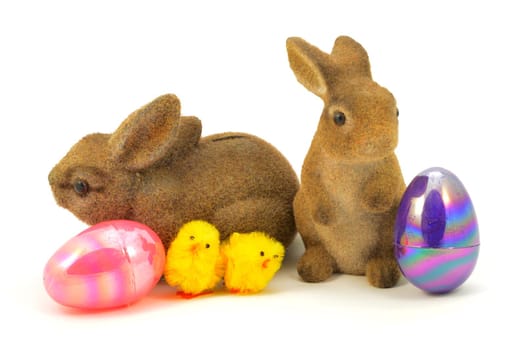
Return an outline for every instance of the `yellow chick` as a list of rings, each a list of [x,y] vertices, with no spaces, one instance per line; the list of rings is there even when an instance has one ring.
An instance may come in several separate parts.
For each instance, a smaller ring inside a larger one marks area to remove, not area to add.
[[[225,287],[233,293],[255,293],[264,289],[281,266],[285,251],[284,247],[281,243],[262,232],[243,233],[233,233],[228,240],[221,245],[221,253],[224,259],[225,269],[224,279]]]
[[[193,297],[211,292],[221,279],[223,274],[222,258],[220,252],[220,233],[213,225],[205,221],[199,220],[195,220],[187,223],[182,226],[177,235],[168,248],[164,273],[165,280],[169,285],[179,287],[178,295],[187,298]]]

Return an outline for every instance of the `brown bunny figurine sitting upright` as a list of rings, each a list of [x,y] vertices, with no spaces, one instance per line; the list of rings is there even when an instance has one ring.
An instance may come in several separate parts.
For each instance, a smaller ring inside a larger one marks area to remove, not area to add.
[[[166,248],[184,223],[197,219],[209,221],[218,228],[223,240],[232,232],[264,231],[288,246],[296,232],[292,206],[293,199],[299,185],[297,177],[289,163],[273,146],[254,136],[238,133],[227,133],[201,138],[201,122],[196,117],[180,117],[180,104],[177,96],[168,94],[160,97],[131,114],[113,134],[91,134],[81,139],[53,169],[49,175],[49,181],[58,204],[70,210],[80,219],[90,224],[112,219],[127,219],[142,222],[157,232]]]
[[[336,40],[331,54],[325,53],[300,38],[288,38],[287,46],[290,65],[300,83],[323,100],[324,108],[311,146],[303,164],[300,189],[294,201],[294,210],[297,228],[301,235],[306,249],[298,264],[298,272],[305,281],[316,282],[325,280],[336,272],[358,275],[365,275],[373,286],[384,288],[394,286],[398,281],[400,274],[394,255],[393,244],[393,233],[396,211],[405,187],[400,168],[394,152],[398,137],[398,113],[395,100],[391,93],[372,80],[368,55],[362,46],[351,38],[342,36]]]

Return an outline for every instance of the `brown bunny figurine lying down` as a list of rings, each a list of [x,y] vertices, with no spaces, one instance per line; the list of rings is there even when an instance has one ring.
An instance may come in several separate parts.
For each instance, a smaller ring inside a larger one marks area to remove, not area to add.
[[[300,83],[323,100],[324,108],[310,148],[303,164],[300,189],[294,201],[294,211],[298,230],[302,237],[306,250],[298,263],[298,272],[305,281],[318,282],[327,279],[335,272],[367,276],[370,283],[377,287],[392,287],[397,283],[400,273],[394,256],[393,235],[395,215],[405,186],[398,162],[394,152],[398,138],[398,113],[395,100],[389,91],[372,80],[368,56],[362,45],[348,37],[338,37],[330,54],[325,53],[300,38],[288,38],[287,45],[290,65]]]
[[[186,222],[197,219],[209,221],[219,229],[223,240],[232,232],[264,231],[288,246],[296,232],[292,206],[293,199],[298,187],[297,176],[287,160],[270,144],[253,136],[239,133],[227,133],[201,138],[201,122],[196,117],[180,117],[180,104],[176,95],[163,95],[131,114],[113,134],[90,134],[81,139],[53,169],[49,175],[49,182],[58,204],[74,213],[78,218],[90,224],[113,219],[126,219],[139,221],[149,226],[158,233],[166,248],[180,227]]]

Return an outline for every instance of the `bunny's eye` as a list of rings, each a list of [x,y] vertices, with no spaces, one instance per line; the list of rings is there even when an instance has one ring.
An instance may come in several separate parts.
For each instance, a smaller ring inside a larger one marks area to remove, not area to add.
[[[344,113],[339,111],[338,111],[334,113],[333,118],[334,123],[338,126],[340,126],[344,125],[346,121],[346,117]]]
[[[398,118],[399,114],[399,110],[397,107],[396,111],[396,115]]]
[[[76,193],[81,196],[83,196],[87,194],[89,190],[89,186],[87,182],[83,180],[78,180],[73,184],[73,188]]]

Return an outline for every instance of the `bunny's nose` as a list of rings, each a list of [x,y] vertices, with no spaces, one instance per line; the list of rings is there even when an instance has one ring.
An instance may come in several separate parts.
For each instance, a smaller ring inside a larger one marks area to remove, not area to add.
[[[49,184],[53,189],[60,185],[64,180],[63,175],[63,170],[61,167],[59,170],[59,165],[55,165],[48,175],[48,182]]]
[[[53,168],[48,175],[48,181],[50,186],[52,186],[57,183],[57,181],[56,168]]]

